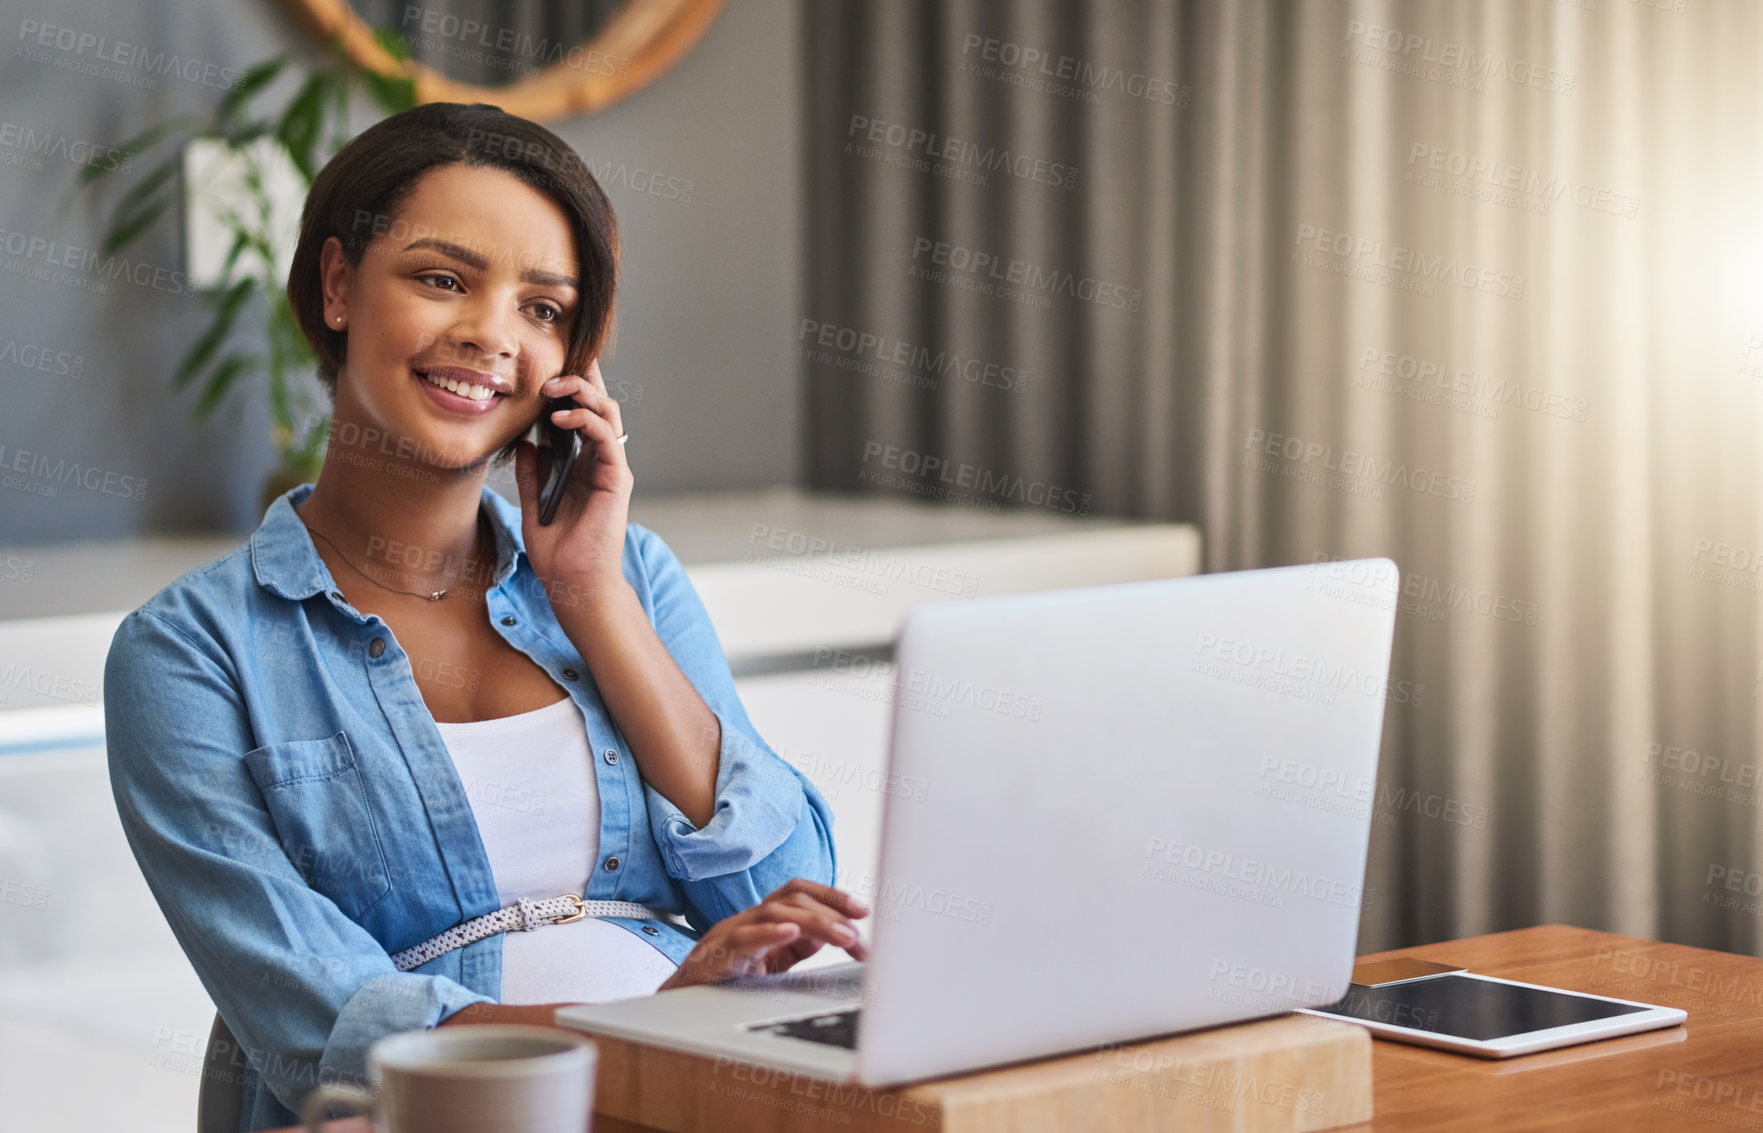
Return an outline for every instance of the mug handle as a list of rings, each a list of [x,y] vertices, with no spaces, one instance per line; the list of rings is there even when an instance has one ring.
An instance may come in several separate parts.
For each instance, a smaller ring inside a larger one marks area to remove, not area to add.
[[[320,1127],[328,1106],[334,1104],[357,1109],[361,1115],[373,1119],[377,1100],[374,1095],[358,1087],[339,1084],[321,1085],[310,1094],[302,1108],[302,1117],[306,1133],[321,1133]]]

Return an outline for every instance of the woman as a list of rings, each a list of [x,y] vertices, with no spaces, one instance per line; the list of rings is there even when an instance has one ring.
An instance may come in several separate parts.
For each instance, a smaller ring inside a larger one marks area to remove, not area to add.
[[[109,655],[104,687],[112,787],[127,837],[157,901],[249,1063],[242,1099],[250,1130],[293,1123],[305,1092],[324,1080],[364,1080],[366,1046],[393,1030],[484,1022],[551,1023],[554,1007],[787,968],[829,943],[865,958],[852,922],[867,910],[836,888],[830,809],[811,783],[767,748],[745,715],[710,622],[676,558],[658,536],[626,520],[632,483],[619,404],[609,396],[595,360],[611,326],[618,248],[613,212],[580,158],[550,131],[486,105],[426,104],[367,129],[320,171],[307,201],[287,293],[336,408],[322,475],[276,499],[248,544],[172,583],[122,622]],[[576,403],[552,416],[585,440],[552,524],[537,523],[537,480],[550,466],[525,437],[552,396]],[[518,509],[485,483],[513,455]]]

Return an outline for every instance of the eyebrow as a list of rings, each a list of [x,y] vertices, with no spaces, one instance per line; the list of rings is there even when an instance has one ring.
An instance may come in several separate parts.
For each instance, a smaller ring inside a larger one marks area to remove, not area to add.
[[[489,262],[487,258],[462,246],[434,238],[425,238],[415,241],[402,250],[406,252],[420,248],[430,248],[457,259],[480,271],[487,269]],[[542,286],[565,287],[580,291],[577,279],[569,275],[529,268],[522,272],[521,280]]]

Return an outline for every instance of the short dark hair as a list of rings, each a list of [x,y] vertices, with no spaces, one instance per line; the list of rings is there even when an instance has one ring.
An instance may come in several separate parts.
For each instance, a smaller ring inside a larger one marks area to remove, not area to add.
[[[551,198],[569,219],[580,258],[581,303],[569,337],[563,373],[582,373],[604,345],[610,331],[619,255],[616,219],[608,199],[581,157],[551,130],[492,105],[438,102],[420,105],[380,121],[354,138],[319,171],[307,196],[287,282],[287,296],[295,320],[318,357],[317,375],[333,402],[346,333],[328,326],[324,320],[320,254],[328,237],[338,236],[346,261],[358,267],[373,238],[395,218],[424,174],[454,164],[503,170]],[[498,464],[514,452],[513,441],[495,456]]]

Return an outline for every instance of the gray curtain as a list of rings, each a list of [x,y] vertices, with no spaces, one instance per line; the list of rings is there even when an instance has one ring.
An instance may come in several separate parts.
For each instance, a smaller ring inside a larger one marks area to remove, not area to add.
[[[1043,507],[1197,522],[1211,571],[1389,554],[1404,572],[1381,762],[1362,947],[1378,948],[1558,921],[1745,952],[1755,950],[1763,904],[1759,830],[1759,444],[1763,390],[1763,8],[1736,0],[1558,3],[868,2],[808,5],[810,282],[800,336],[810,482],[824,488],[921,495],[967,506]]]

